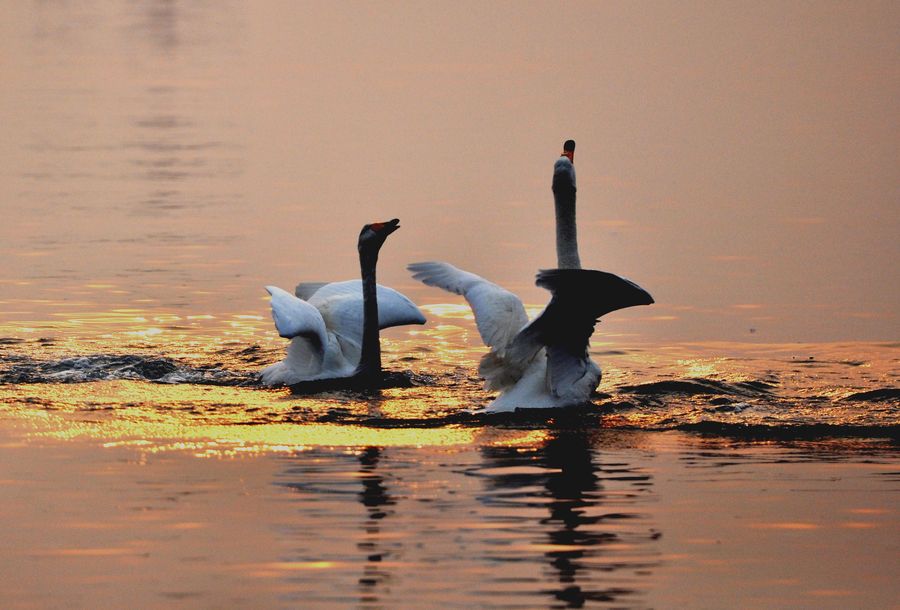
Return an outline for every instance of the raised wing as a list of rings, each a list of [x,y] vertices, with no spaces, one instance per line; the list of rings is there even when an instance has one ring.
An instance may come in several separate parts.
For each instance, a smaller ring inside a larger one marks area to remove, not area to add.
[[[524,357],[537,345],[545,346],[547,350],[549,383],[552,392],[558,396],[587,375],[592,364],[587,354],[588,345],[597,320],[607,313],[627,307],[653,304],[653,299],[645,290],[632,282],[613,274],[595,270],[565,269],[554,269],[538,272],[536,284],[551,291],[552,295],[551,301],[542,313],[517,336],[509,352],[511,358]]]
[[[325,284],[315,291],[308,303],[317,308],[324,320],[327,328],[344,339],[348,339],[358,344],[361,343],[363,324],[362,280],[349,280]],[[411,324],[425,324],[425,317],[414,303],[404,295],[393,289],[379,284],[376,291],[378,303],[380,329]]]
[[[477,328],[485,344],[489,347],[499,350],[504,350],[528,321],[523,304],[517,296],[495,284],[475,274],[461,270],[448,263],[442,262],[422,262],[408,265],[407,269],[412,272],[414,278],[430,286],[438,287],[450,292],[464,296],[474,313]]]
[[[266,290],[270,294],[272,314],[275,324],[280,336],[290,339],[300,336],[309,339],[315,348],[321,351],[327,343],[326,327],[322,316],[318,310],[309,303],[298,298],[284,290],[274,286],[266,286]]]

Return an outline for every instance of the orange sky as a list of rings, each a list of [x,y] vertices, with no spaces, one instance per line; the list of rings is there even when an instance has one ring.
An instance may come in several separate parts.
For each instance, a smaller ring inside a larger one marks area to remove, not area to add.
[[[893,2],[623,3],[571,2],[338,3],[262,2],[94,2],[12,3],[0,27],[0,96],[2,205],[0,295],[7,308],[28,308],[27,298],[56,298],[90,282],[115,286],[108,299],[179,311],[266,311],[261,286],[272,283],[288,287],[301,279],[344,279],[357,273],[355,238],[362,223],[400,216],[403,227],[384,248],[378,277],[424,303],[453,299],[412,282],[402,267],[413,260],[446,260],[503,284],[535,303],[546,298],[532,283],[535,270],[554,265],[550,171],[563,139],[577,139],[581,257],[586,266],[623,274],[650,290],[658,304],[614,315],[609,324],[643,339],[805,341],[844,339],[897,340],[900,305],[898,188],[900,69],[900,8]]]

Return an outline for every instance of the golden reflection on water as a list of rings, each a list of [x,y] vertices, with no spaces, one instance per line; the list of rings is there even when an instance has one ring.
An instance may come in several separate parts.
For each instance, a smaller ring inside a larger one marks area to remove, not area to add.
[[[117,380],[60,384],[0,384],[0,412],[36,439],[89,439],[110,446],[132,445],[144,451],[185,451],[204,456],[290,451],[317,446],[450,446],[475,442],[475,431],[443,424],[441,418],[483,406],[494,396],[484,390],[476,369],[484,349],[467,304],[425,305],[430,323],[421,327],[388,329],[382,336],[383,357],[388,370],[408,370],[432,379],[421,387],[388,389],[370,396],[334,393],[307,397],[292,396],[288,391],[201,384],[207,381],[175,384]],[[211,311],[187,314],[128,306],[90,311],[58,312],[51,324],[24,319],[0,323],[0,338],[9,337],[7,351],[35,361],[53,364],[56,359],[105,355],[131,355],[187,366],[192,371],[224,371],[235,376],[228,383],[247,381],[264,366],[282,358],[288,342],[276,335],[270,318],[257,312],[222,314]],[[775,371],[776,396],[807,393],[838,398],[848,392],[837,376],[861,371],[881,387],[889,385],[891,347],[859,366],[843,364],[853,352],[837,346],[814,346],[818,359],[811,359],[797,346],[752,346],[724,343],[647,347],[595,342],[591,354],[604,370],[600,391],[615,394],[618,387],[665,380],[708,379],[723,381],[767,380],[767,371]],[[602,427],[654,428],[665,418],[687,424],[702,421],[711,415],[706,400],[668,396],[659,408],[602,409]],[[787,417],[806,421],[866,424],[869,411],[835,400],[824,413],[821,402],[796,401]],[[527,446],[544,441],[543,434],[535,431],[492,431],[487,425],[478,431],[480,444]],[[764,408],[758,416],[742,402],[739,410],[715,412],[716,422],[753,423],[772,414]],[[372,421],[405,420],[406,428],[373,427]],[[626,391],[609,400],[627,403],[634,400]],[[329,423],[316,423],[327,415]]]
[[[127,419],[96,423],[66,421],[51,415],[33,413],[25,415],[28,427],[34,429],[28,436],[33,440],[48,439],[69,441],[78,440],[98,441],[105,448],[130,447],[148,453],[157,453],[173,451],[190,453],[196,457],[215,458],[274,453],[293,453],[305,451],[315,447],[439,447],[470,446],[479,440],[479,431],[472,428],[445,427],[441,428],[404,428],[386,429],[340,424],[195,425],[187,423],[142,421]],[[533,431],[512,431],[504,435],[502,445],[533,445],[541,441],[544,433]]]
[[[434,447],[478,444],[503,445],[531,445],[542,442],[546,433],[539,430],[488,432],[475,428],[459,426],[378,428],[344,423],[297,422],[289,420],[298,408],[326,413],[330,408],[338,407],[370,417],[397,418],[428,416],[438,403],[442,409],[461,410],[460,399],[449,389],[428,388],[428,400],[408,396],[409,389],[386,390],[372,400],[362,397],[350,398],[342,396],[293,397],[285,390],[265,390],[223,386],[174,385],[121,380],[102,382],[0,386],[0,403],[14,406],[3,415],[32,440],[93,440],[106,447],[130,446],[144,452],[184,451],[200,457],[214,457],[302,451],[311,447],[428,446]]]
[[[64,311],[57,307],[42,318],[35,318],[36,311],[5,312],[8,319],[0,320],[0,337],[22,338],[21,350],[34,358],[71,357],[101,353],[120,353],[138,348],[153,348],[161,356],[180,356],[191,354],[195,357],[213,352],[226,344],[241,341],[247,346],[258,344],[282,347],[287,344],[274,332],[270,318],[254,313],[203,313],[185,314],[148,308],[133,307],[93,308],[91,302],[66,301]]]

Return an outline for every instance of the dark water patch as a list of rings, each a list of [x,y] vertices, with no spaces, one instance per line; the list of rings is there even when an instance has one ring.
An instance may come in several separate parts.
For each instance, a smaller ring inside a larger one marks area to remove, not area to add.
[[[439,413],[385,415],[360,409],[356,406],[333,406],[324,410],[321,405],[295,405],[288,411],[281,410],[264,414],[259,423],[324,423],[386,429],[486,428],[516,430],[567,430],[593,433],[612,431],[679,431],[752,440],[812,440],[842,438],[887,439],[892,442],[900,442],[900,425],[890,418],[874,417],[875,423],[820,423],[810,421],[809,416],[781,414],[756,405],[740,403],[679,411],[665,407],[645,408],[629,403],[607,403],[602,405],[590,404],[562,409],[520,409],[516,411],[492,414],[467,410]],[[343,400],[340,394],[332,394],[329,399]],[[638,412],[641,418],[632,420],[629,414]]]
[[[40,361],[21,355],[11,355],[0,360],[0,384],[80,383],[99,381],[126,380],[141,380],[159,383],[177,384],[182,383],[216,385],[250,385],[254,383],[256,375],[252,373],[233,371],[215,367],[195,367],[167,358],[133,355],[101,355],[96,355],[64,358],[60,360]]]
[[[866,365],[868,363],[866,360],[852,359],[833,360],[825,359],[818,359],[813,356],[805,358],[792,357],[790,360],[784,360],[785,363],[796,365],[803,365],[809,367],[817,367],[831,365],[839,365],[853,367],[858,367]]]
[[[563,409],[519,409],[513,412],[489,413],[466,410],[449,413],[424,416],[396,416],[388,417],[360,412],[348,407],[333,407],[324,412],[319,410],[296,407],[289,413],[283,415],[282,421],[292,421],[296,423],[335,423],[385,429],[461,427],[491,427],[528,430],[535,429],[574,430],[598,430],[604,427],[604,417],[609,412],[607,408],[588,403]]]
[[[900,401],[900,388],[883,388],[867,391],[859,392],[846,396],[841,400],[848,401],[867,401],[871,402],[890,401]]]
[[[853,437],[876,439],[886,439],[896,443],[900,442],[900,424],[876,425],[812,424],[774,425],[702,421],[704,422],[681,423],[665,428],[718,436],[736,437],[745,440],[818,440]]]
[[[235,351],[231,349],[222,349],[217,353],[238,359],[249,364],[264,365],[272,362],[272,355],[269,350],[265,350],[258,344],[253,344],[245,348]]]
[[[631,411],[640,408],[640,405],[634,402],[622,400],[612,400],[603,403],[603,408],[613,413],[620,412]]]
[[[634,385],[619,386],[618,391],[624,393],[662,397],[673,395],[687,395],[692,396],[711,395],[757,396],[771,393],[774,388],[772,383],[760,381],[727,382],[718,380],[701,378],[693,378],[682,380],[667,380]]]

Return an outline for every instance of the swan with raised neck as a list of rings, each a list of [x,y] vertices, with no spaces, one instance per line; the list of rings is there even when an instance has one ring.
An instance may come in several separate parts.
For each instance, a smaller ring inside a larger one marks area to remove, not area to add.
[[[362,281],[363,305],[363,331],[360,362],[351,377],[362,379],[378,379],[382,374],[376,272],[379,252],[387,237],[399,228],[399,218],[385,222],[367,224],[361,230],[358,242],[359,259]]]
[[[588,403],[601,378],[601,368],[588,356],[589,341],[599,317],[618,309],[654,303],[652,297],[638,285],[616,275],[596,270],[582,270],[578,253],[575,212],[574,140],[564,143],[563,155],[555,162],[552,187],[556,208],[556,239],[558,268],[538,272],[536,284],[551,291],[552,298],[542,313],[530,323],[520,299],[505,289],[477,275],[457,268],[445,262],[424,262],[407,265],[416,280],[465,297],[473,311],[477,328],[489,352],[482,357],[478,371],[485,381],[485,389],[501,392],[486,408],[486,412],[511,411],[520,408],[556,408]]]
[[[576,198],[577,188],[574,162],[575,140],[568,140],[564,143],[563,152],[555,164],[552,185],[555,204],[557,267],[563,269],[582,269],[578,250],[576,214]]]

